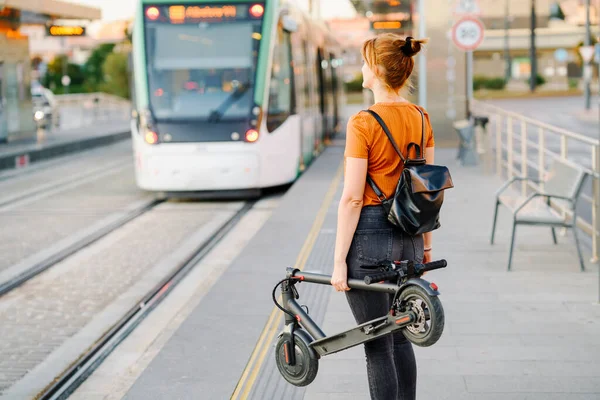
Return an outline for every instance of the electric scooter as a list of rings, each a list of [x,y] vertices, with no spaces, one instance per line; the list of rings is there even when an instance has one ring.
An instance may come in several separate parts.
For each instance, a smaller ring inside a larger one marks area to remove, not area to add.
[[[279,335],[275,348],[276,364],[283,378],[291,384],[299,387],[309,385],[318,373],[318,362],[321,357],[335,353],[401,330],[406,338],[415,345],[426,347],[435,344],[442,335],[445,319],[437,285],[421,278],[425,272],[447,267],[446,260],[440,260],[425,264],[421,264],[410,261],[391,262],[383,265],[361,267],[374,269],[374,273],[365,277],[363,281],[356,279],[349,279],[347,284],[352,289],[356,289],[394,294],[391,308],[388,314],[362,324],[352,329],[328,337],[296,301],[299,297],[296,285],[301,282],[306,282],[330,285],[331,275],[305,272],[292,268],[287,268],[286,278],[280,281],[273,290],[273,300],[278,308],[284,312],[285,326]],[[278,303],[275,297],[276,290],[280,284],[283,306]]]

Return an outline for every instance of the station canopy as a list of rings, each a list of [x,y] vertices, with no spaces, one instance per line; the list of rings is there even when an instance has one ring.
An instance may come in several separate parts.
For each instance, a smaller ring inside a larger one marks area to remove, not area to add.
[[[101,18],[101,10],[98,8],[91,7],[69,2],[56,0],[0,0],[0,22],[9,23],[15,28],[23,24],[45,24],[54,20],[61,19],[88,20],[96,20]]]
[[[370,29],[376,33],[387,32],[392,32],[402,34],[409,34],[413,28],[412,19],[412,0],[350,0],[358,13],[367,17],[370,21]]]
[[[398,13],[410,13],[412,0],[349,0],[355,8],[357,12],[363,14],[363,15],[369,11],[375,15],[382,15]]]

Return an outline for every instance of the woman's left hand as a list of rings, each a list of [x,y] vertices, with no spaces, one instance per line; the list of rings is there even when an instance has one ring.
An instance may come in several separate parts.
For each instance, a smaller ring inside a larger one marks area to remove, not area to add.
[[[428,263],[432,261],[432,257],[431,250],[427,251],[424,251],[423,261],[423,265],[424,264]]]
[[[351,289],[347,285],[347,269],[348,271],[347,265],[344,261],[339,263],[335,263],[334,268],[333,274],[331,279],[331,283],[334,288],[338,291],[348,291]]]

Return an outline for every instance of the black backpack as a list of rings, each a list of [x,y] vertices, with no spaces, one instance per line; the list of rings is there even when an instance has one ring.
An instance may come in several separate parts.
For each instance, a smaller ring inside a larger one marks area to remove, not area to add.
[[[444,190],[454,187],[448,168],[444,166],[426,164],[425,155],[424,115],[422,111],[418,109],[421,115],[422,127],[422,144],[410,143],[407,148],[407,158],[403,156],[385,123],[377,113],[371,110],[367,110],[379,123],[392,144],[396,152],[403,162],[404,168],[398,182],[395,193],[389,200],[368,174],[367,181],[381,202],[388,215],[388,220],[394,225],[406,233],[413,236],[432,231],[440,227],[439,214],[444,198]],[[414,147],[417,158],[410,158],[410,153]]]

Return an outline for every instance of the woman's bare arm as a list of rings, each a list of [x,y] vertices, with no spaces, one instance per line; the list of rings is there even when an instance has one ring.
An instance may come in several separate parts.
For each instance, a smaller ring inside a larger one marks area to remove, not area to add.
[[[429,164],[433,164],[435,159],[434,155],[435,151],[435,147],[427,147],[425,153],[426,163]],[[425,249],[431,248],[432,246],[432,232],[428,232],[424,234],[424,245]]]

